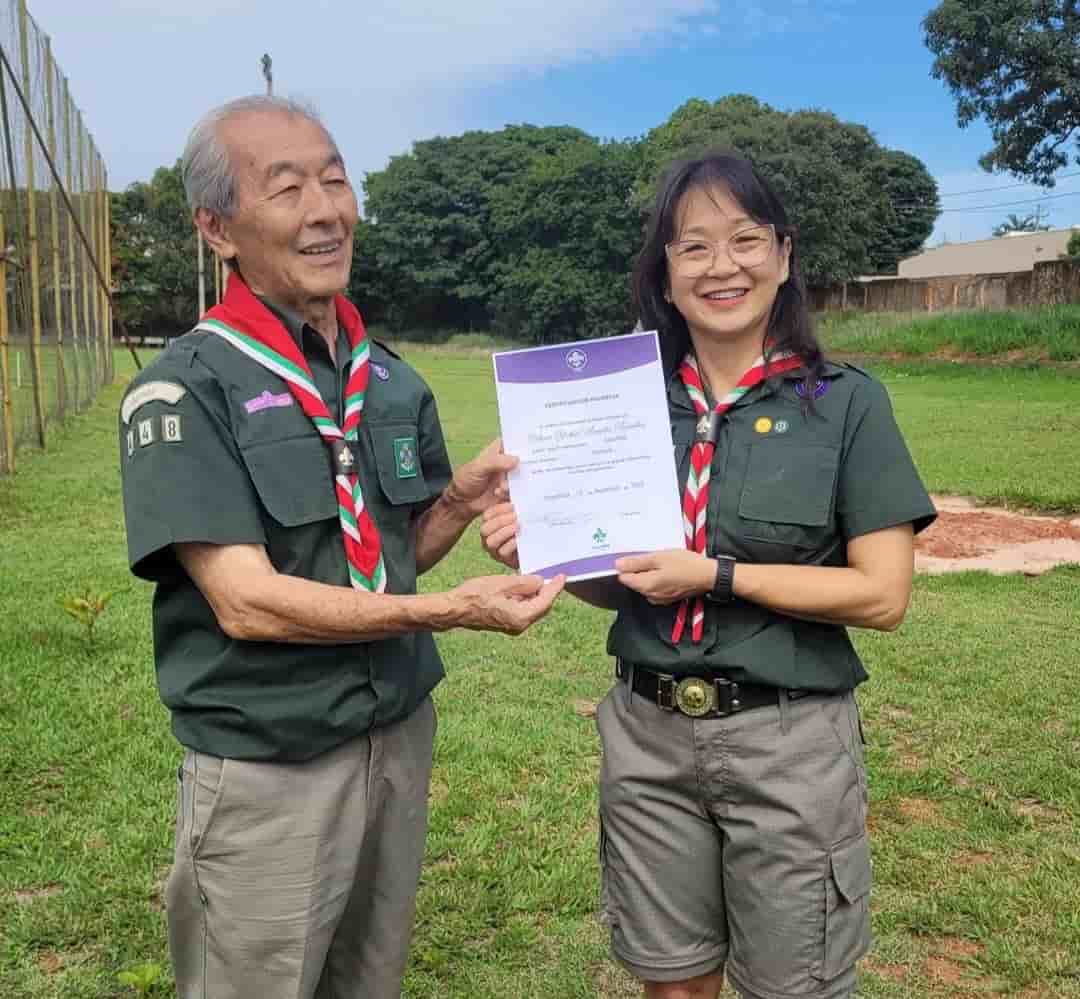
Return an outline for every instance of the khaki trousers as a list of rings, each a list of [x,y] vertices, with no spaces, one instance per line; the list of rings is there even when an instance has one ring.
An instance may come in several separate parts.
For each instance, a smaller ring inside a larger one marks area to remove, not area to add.
[[[427,825],[427,800],[435,725],[434,707],[429,697],[411,716],[302,763],[278,763],[224,759],[189,750],[180,769],[174,865],[165,891],[170,945],[179,999],[396,999],[400,996]]]

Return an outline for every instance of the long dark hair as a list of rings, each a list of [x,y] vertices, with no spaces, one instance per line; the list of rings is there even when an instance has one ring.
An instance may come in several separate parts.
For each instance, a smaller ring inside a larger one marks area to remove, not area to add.
[[[685,195],[692,190],[725,190],[757,223],[773,225],[781,245],[786,236],[791,242],[788,279],[779,287],[771,312],[765,336],[771,343],[770,353],[788,349],[802,357],[806,370],[804,399],[813,400],[814,388],[824,369],[824,354],[814,332],[808,307],[804,280],[801,273],[797,232],[775,192],[748,159],[734,152],[715,151],[671,164],[660,180],[643,247],[634,265],[633,290],[636,310],[644,329],[658,329],[665,370],[674,371],[692,345],[685,317],[667,300],[668,268],[665,247],[675,236],[676,216]]]

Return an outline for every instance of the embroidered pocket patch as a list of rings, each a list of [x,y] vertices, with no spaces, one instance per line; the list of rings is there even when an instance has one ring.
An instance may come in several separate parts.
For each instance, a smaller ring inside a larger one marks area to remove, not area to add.
[[[419,464],[417,454],[417,443],[415,437],[402,437],[393,439],[396,472],[398,479],[412,478],[418,476]]]

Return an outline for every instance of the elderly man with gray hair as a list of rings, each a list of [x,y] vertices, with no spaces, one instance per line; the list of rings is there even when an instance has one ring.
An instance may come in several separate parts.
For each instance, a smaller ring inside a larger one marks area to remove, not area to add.
[[[450,465],[433,396],[418,374],[389,349],[368,338],[357,309],[345,297],[358,207],[340,152],[318,117],[304,105],[268,96],[234,100],[201,119],[182,156],[184,180],[196,227],[231,270],[224,299],[137,377],[122,400],[119,428],[129,558],[133,573],[154,582],[153,627],[158,686],[185,754],[180,768],[174,864],[166,891],[171,952],[180,999],[389,999],[400,994],[426,829],[435,717],[430,693],[444,673],[431,633],[456,627],[518,634],[549,610],[563,582],[508,576],[475,578],[445,592],[416,595],[416,578],[446,555],[472,520],[505,492],[505,473],[514,465],[495,442],[455,472]]]

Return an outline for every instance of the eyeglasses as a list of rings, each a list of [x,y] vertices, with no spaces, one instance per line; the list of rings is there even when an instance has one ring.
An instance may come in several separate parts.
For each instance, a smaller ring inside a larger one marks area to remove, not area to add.
[[[685,239],[667,243],[665,249],[672,272],[678,276],[688,278],[701,277],[714,266],[717,253],[724,250],[735,265],[742,267],[753,267],[761,265],[768,259],[776,240],[775,227],[770,224],[749,227],[739,230],[723,241],[712,241],[701,239]]]

